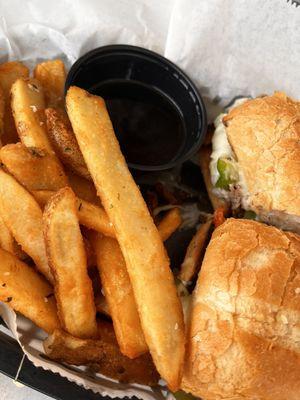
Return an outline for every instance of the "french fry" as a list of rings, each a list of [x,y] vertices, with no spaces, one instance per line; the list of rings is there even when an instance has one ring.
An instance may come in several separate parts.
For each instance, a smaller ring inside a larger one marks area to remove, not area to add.
[[[132,288],[126,267],[125,261],[118,243],[115,239],[103,236],[96,233],[91,233],[90,238],[96,254],[98,268],[107,303],[112,318],[117,339],[122,353],[126,356],[133,359],[148,351],[148,347],[146,343],[142,329]]]
[[[132,360],[121,354],[115,338],[114,331],[111,323],[103,321],[99,321],[98,326],[98,333],[99,337],[97,340],[85,339],[79,339],[71,336],[61,330],[56,330],[44,343],[45,354],[50,358],[60,362],[66,362],[72,365],[88,365],[95,371],[124,383],[137,383],[149,386],[155,386],[158,384],[159,376],[148,353]]]
[[[48,132],[56,153],[63,163],[69,167],[73,172],[87,179],[92,179],[87,168],[77,142],[70,123],[66,114],[60,110],[56,110],[52,108],[45,109]]]
[[[182,222],[182,220],[179,208],[174,208],[169,211],[166,214],[160,222],[157,227],[160,235],[163,241],[167,240],[174,232],[178,229]]]
[[[97,265],[97,262],[95,253],[93,247],[90,242],[90,241],[82,231],[81,231],[83,239],[86,256],[87,262],[87,266],[89,267],[93,267]]]
[[[79,221],[81,225],[83,225],[88,228],[96,231],[110,237],[115,237],[115,232],[113,226],[109,220],[107,215],[103,207],[97,206],[93,204],[78,198],[76,198],[76,203]],[[41,207],[44,207],[47,202],[56,192],[50,191],[42,191],[32,191],[33,196]]]
[[[1,148],[3,139],[4,131],[4,127],[5,109],[5,103],[4,92],[1,86],[0,87],[0,146]]]
[[[204,182],[207,190],[208,195],[214,210],[222,206],[227,213],[229,210],[229,205],[225,200],[221,199],[214,194],[213,190],[213,186],[211,181],[211,177],[209,168],[211,151],[211,146],[202,146],[199,153],[199,158],[200,166],[203,177]]]
[[[52,283],[53,278],[48,263],[45,248],[43,234],[42,211],[38,204],[30,193],[11,176],[0,169],[0,213],[6,225],[22,248],[33,260],[38,270]]]
[[[101,294],[99,294],[99,295],[95,297],[95,301],[96,311],[109,317],[111,316],[111,312],[110,312],[108,304],[105,297]]]
[[[135,358],[149,350],[145,341],[130,279],[127,270],[125,261],[119,245],[116,239],[103,236],[94,232],[89,235],[95,251],[97,260],[97,264],[103,287],[106,297],[105,297],[113,322],[117,339],[122,353],[130,358]],[[178,209],[173,209],[164,218],[158,228],[161,237],[165,240],[174,232],[181,222],[180,214]]]
[[[16,255],[16,243],[10,231],[6,226],[0,213],[0,248],[1,248],[15,255]]]
[[[14,176],[18,181],[30,191],[37,190],[48,190],[55,191],[68,185],[68,180],[60,163],[58,162],[56,157],[46,152],[47,151],[34,148],[26,147],[21,143],[14,144],[8,144],[0,149],[0,157],[2,162],[10,174]]]
[[[55,299],[53,293],[53,288],[49,285],[47,281],[30,267],[10,253],[0,248],[0,300],[7,304],[16,311],[19,312],[31,320],[38,326],[50,334],[56,329],[60,329],[60,324],[57,315],[57,311]]]
[[[0,86],[3,90],[5,108],[3,124],[4,125],[2,139],[2,144],[13,143],[18,140],[18,136],[14,120],[12,113],[10,101],[10,92],[12,84],[19,78],[25,78],[29,77],[29,71],[26,66],[19,62],[7,62],[0,65]]]
[[[3,219],[0,213],[0,248],[9,252],[14,255],[19,259],[21,260],[25,260],[29,257],[28,256],[21,248],[21,246],[17,243],[12,234],[5,224]]]
[[[181,305],[177,295],[173,276],[169,267],[169,261],[161,239],[139,190],[130,174],[116,138],[103,99],[92,95],[81,89],[72,86],[68,92],[66,100],[68,114],[78,143],[103,205],[110,220],[113,224],[126,264],[132,285],[146,341],[157,369],[172,390],[176,390],[180,383],[184,352],[184,325]]]
[[[200,265],[200,261],[206,246],[208,240],[208,236],[212,226],[212,221],[211,219],[201,225],[192,239],[187,249],[185,257],[183,263],[181,264],[181,268],[178,277],[181,281],[186,282],[190,282],[195,275],[199,271]]]
[[[91,338],[97,335],[96,314],[92,284],[87,272],[87,263],[83,240],[78,222],[77,215],[76,197],[70,188],[64,188],[59,191],[50,199],[45,208],[43,217],[44,221],[44,234],[48,258],[54,278],[55,284],[55,295],[58,307],[58,314],[63,327],[69,333],[77,337],[84,338]]]
[[[30,78],[26,79],[21,78],[16,80],[11,89],[11,105],[14,118],[18,134],[22,143],[27,147],[32,147],[47,151],[49,154],[53,154],[53,150],[47,135],[47,133],[44,112],[45,106],[45,102],[43,89],[40,83],[35,79]]]
[[[90,202],[94,204],[101,205],[101,201],[97,195],[95,187],[92,181],[86,179],[80,176],[75,174],[69,170],[67,168],[66,172],[70,186],[76,195],[78,197],[88,202]]]
[[[66,77],[66,73],[64,64],[60,59],[46,61],[39,64],[37,64],[34,70],[34,76],[42,85],[44,89],[47,107],[55,107],[64,108],[64,88]]]

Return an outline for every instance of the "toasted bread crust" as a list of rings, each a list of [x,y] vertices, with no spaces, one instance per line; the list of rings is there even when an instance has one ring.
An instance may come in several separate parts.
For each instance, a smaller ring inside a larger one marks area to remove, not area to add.
[[[218,399],[295,400],[300,398],[300,349],[299,334],[300,310],[300,237],[254,221],[230,219],[215,230],[207,250],[193,298],[193,306],[188,336],[187,351],[182,388],[206,400]]]
[[[300,179],[300,102],[295,101],[280,92],[276,92],[274,95],[262,97],[247,101],[241,105],[231,110],[228,115],[224,117],[223,121],[226,126],[227,136],[244,175],[248,191],[251,208],[259,214],[262,209],[265,213],[272,210],[280,211],[299,216],[300,212],[300,199],[299,195]]]

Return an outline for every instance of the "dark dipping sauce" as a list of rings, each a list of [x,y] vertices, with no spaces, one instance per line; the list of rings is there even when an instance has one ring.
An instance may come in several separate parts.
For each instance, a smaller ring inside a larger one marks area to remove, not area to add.
[[[177,107],[168,97],[155,88],[146,85],[139,82],[123,80],[104,81],[91,89],[92,92],[101,96],[105,99],[107,108],[123,153],[128,163],[132,165],[137,165],[158,166],[171,162],[179,156],[184,148],[186,137],[183,120]]]

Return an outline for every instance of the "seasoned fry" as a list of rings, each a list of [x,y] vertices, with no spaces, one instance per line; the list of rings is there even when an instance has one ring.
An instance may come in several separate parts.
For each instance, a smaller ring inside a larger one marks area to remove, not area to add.
[[[93,248],[92,243],[91,245],[90,241],[82,231],[81,231],[83,239],[86,256],[87,262],[87,266],[89,267],[93,267],[97,265],[96,255]]]
[[[167,213],[160,222],[157,227],[160,235],[163,241],[167,240],[174,232],[178,229],[182,222],[182,220],[179,208],[174,208],[167,212]]]
[[[100,321],[98,327],[99,337],[97,340],[79,339],[67,334],[61,330],[56,330],[44,343],[45,354],[50,358],[60,362],[66,362],[73,365],[90,365],[93,370],[124,383],[137,383],[145,385],[154,386],[158,384],[159,376],[148,353],[133,360],[122,355],[116,341],[112,324],[108,322]]]
[[[96,233],[89,235],[96,254],[98,268],[107,302],[112,318],[117,339],[122,353],[130,358],[135,358],[148,351],[148,349],[141,326],[136,304],[132,288],[122,253],[119,244],[115,239],[103,236]]]
[[[186,282],[190,282],[195,275],[199,271],[200,265],[200,261],[206,246],[208,240],[208,236],[212,226],[212,220],[210,219],[205,223],[201,225],[189,244],[183,263],[181,264],[181,268],[178,277],[181,281]]]
[[[71,87],[67,95],[67,108],[69,117],[80,148],[104,207],[110,220],[115,227],[116,235],[122,251],[133,288],[145,337],[155,364],[160,374],[167,382],[171,390],[176,390],[179,385],[184,353],[184,325],[181,305],[177,295],[173,277],[169,266],[169,262],[161,239],[139,190],[130,174],[116,138],[103,99],[92,95],[79,88]]]
[[[108,304],[105,297],[101,294],[99,294],[99,295],[95,297],[95,304],[97,312],[98,312],[105,315],[110,317],[111,316],[111,312],[110,312]]]
[[[4,127],[5,109],[5,103],[4,92],[1,86],[0,87],[0,146],[1,148],[3,139],[4,131]]]
[[[0,149],[0,157],[2,162],[11,175],[12,175],[24,186],[30,191],[37,190],[47,190],[56,191],[68,185],[68,180],[61,165],[55,156],[51,155],[44,150],[42,150],[35,148],[26,148],[22,143],[18,143],[14,144],[8,144]]]
[[[130,358],[134,358],[148,351],[148,347],[145,341],[130,280],[127,270],[125,261],[118,242],[114,238],[105,237],[94,232],[89,235],[96,254],[98,268],[104,290],[106,295],[107,303],[113,322],[117,339],[122,353]],[[161,236],[166,240],[177,227],[181,220],[179,212],[169,212],[164,220],[165,222],[158,229]]]
[[[16,255],[16,243],[10,231],[6,226],[0,213],[0,248],[1,248],[15,255]]]
[[[22,249],[33,259],[38,270],[51,282],[53,281],[51,272],[47,260],[43,236],[42,217],[42,212],[38,204],[30,193],[11,176],[0,169],[0,212],[5,224],[12,233],[17,242],[21,245]]]
[[[47,135],[44,112],[45,106],[44,93],[41,84],[36,80],[31,78],[27,79],[20,78],[12,85],[11,92],[11,106],[18,134],[23,144],[27,147],[32,147],[47,151],[48,153],[52,154],[53,150]]]
[[[53,289],[42,276],[41,276],[30,267],[10,253],[0,248],[0,300],[8,304],[13,309],[19,312],[30,319],[38,326],[50,334],[56,329],[60,329],[60,324],[57,315],[57,311],[55,299],[53,295]]]
[[[0,213],[0,248],[9,252],[14,255],[21,260],[25,260],[28,256],[21,248],[20,246],[15,240],[12,234],[5,224],[3,219]]]
[[[12,84],[19,78],[25,78],[29,77],[29,71],[26,66],[19,62],[7,62],[0,65],[0,86],[3,90],[4,100],[5,105],[4,120],[3,122],[4,124],[2,140],[2,144],[13,143],[18,140],[18,136],[14,120],[12,113],[10,101],[10,92]]]
[[[105,211],[102,207],[90,203],[78,198],[76,198],[77,211],[80,224],[88,228],[96,231],[110,237],[115,237],[115,233],[113,225],[111,224]],[[56,192],[50,191],[40,191],[33,191],[32,193],[34,197],[40,206],[43,207],[47,202]]]
[[[55,294],[57,302],[60,320],[65,330],[76,337],[85,338],[95,337],[97,333],[96,314],[92,284],[88,276],[86,256],[82,237],[77,217],[76,197],[70,188],[64,188],[57,192],[50,200],[47,204],[44,213],[44,234],[48,258],[54,278],[55,284]]]
[[[229,210],[229,204],[227,204],[225,200],[218,198],[213,192],[213,186],[211,180],[210,172],[209,167],[210,162],[211,146],[202,146],[199,153],[199,158],[200,166],[203,177],[207,191],[208,195],[214,210],[222,206],[227,213]]]
[[[64,64],[61,60],[57,59],[43,62],[37,65],[34,70],[34,77],[39,80],[43,87],[45,92],[45,96],[47,107],[55,107],[64,108],[64,88],[66,77],[66,73]]]
[[[95,187],[93,183],[93,182],[73,173],[69,170],[65,170],[69,181],[69,184],[72,189],[76,195],[78,197],[88,202],[95,203],[93,204],[101,205],[101,201],[97,195]]]
[[[75,173],[87,179],[92,179],[88,171],[74,134],[69,120],[66,114],[60,110],[56,110],[52,108],[45,109],[48,132],[54,148],[58,156],[64,164],[65,164]]]

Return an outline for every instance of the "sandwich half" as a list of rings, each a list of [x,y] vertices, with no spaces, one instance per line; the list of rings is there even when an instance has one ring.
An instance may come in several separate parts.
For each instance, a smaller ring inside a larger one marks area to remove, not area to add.
[[[252,220],[229,219],[215,230],[206,251],[196,287],[193,294],[191,313],[187,336],[186,356],[181,389],[205,400],[300,400],[300,236]]]
[[[223,114],[218,117],[215,122],[216,129],[212,141],[212,150],[210,166],[211,177],[215,192],[219,196],[228,200],[234,210],[241,207],[245,210],[250,210],[254,212],[258,219],[286,230],[291,230],[300,234],[300,102],[294,101],[283,93],[277,92],[273,95],[261,97],[254,99],[242,99],[229,110],[228,114]]]

